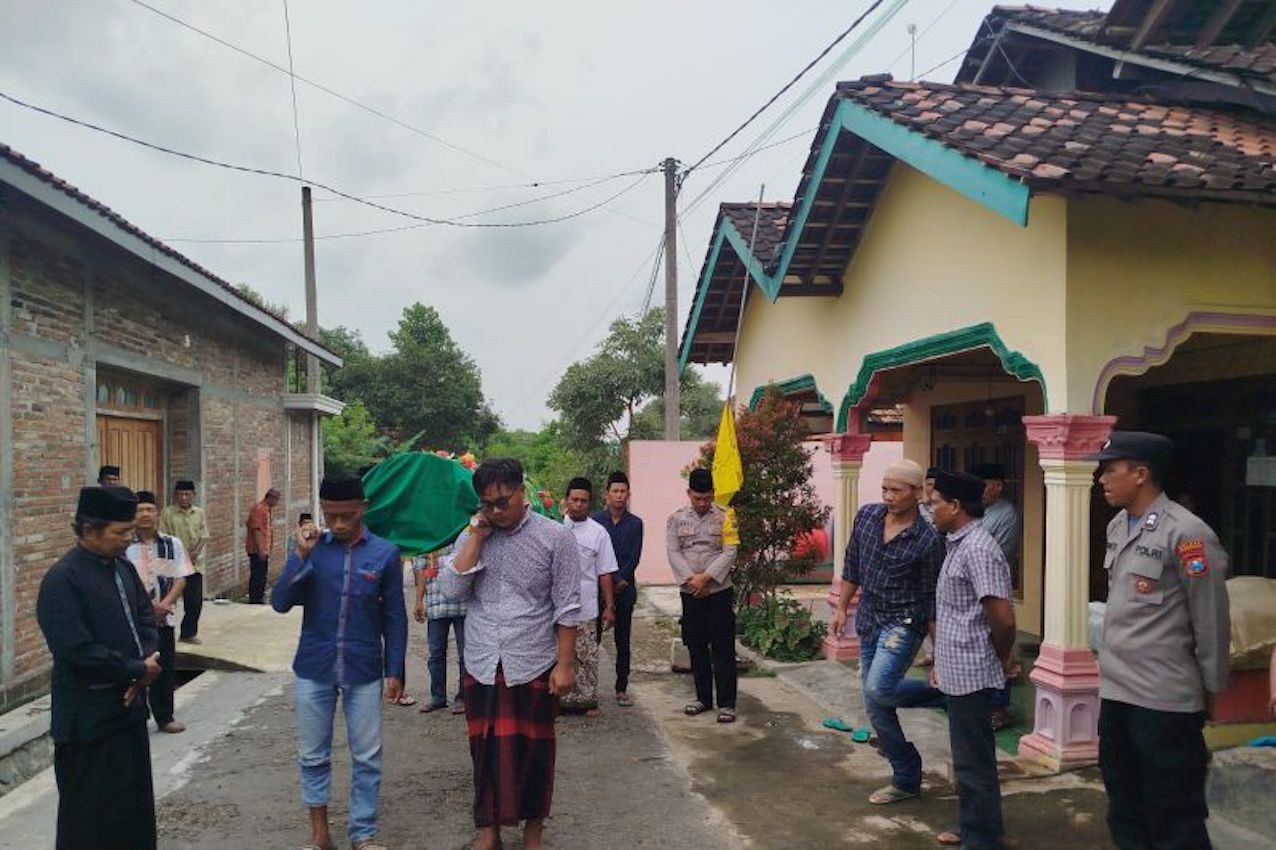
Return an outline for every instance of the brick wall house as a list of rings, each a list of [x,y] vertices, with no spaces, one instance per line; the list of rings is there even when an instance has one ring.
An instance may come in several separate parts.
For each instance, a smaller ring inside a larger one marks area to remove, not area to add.
[[[318,417],[340,411],[340,404],[321,396],[287,393],[287,365],[290,352],[303,351],[337,366],[340,359],[278,317],[240,296],[227,283],[138,230],[117,214],[0,144],[0,710],[43,688],[51,661],[35,618],[35,600],[44,571],[73,544],[71,525],[78,488],[94,481],[99,463],[118,463],[125,485],[154,490],[165,503],[177,478],[193,478],[212,530],[206,574],[208,596],[237,592],[248,580],[243,523],[250,507],[272,485],[286,494],[276,512],[272,572],[281,569],[283,544],[298,512],[312,509],[320,462]]]

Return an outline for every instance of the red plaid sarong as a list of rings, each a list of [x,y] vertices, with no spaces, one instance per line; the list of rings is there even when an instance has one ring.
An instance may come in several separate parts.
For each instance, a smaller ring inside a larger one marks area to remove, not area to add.
[[[556,748],[554,724],[559,701],[549,691],[549,671],[522,685],[506,687],[502,670],[498,666],[494,685],[483,685],[470,675],[465,675],[463,686],[475,785],[474,813],[476,826],[515,825],[521,820],[548,817],[552,799]]]

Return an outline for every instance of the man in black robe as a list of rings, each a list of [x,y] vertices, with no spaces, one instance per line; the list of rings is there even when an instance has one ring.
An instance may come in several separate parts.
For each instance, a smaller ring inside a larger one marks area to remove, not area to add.
[[[145,688],[159,675],[158,635],[148,594],[133,566],[122,557],[132,539],[138,499],[127,487],[110,486],[82,488],[73,527],[78,543],[44,575],[37,602],[37,619],[53,656],[51,732],[54,742],[54,764],[59,795],[56,848],[62,850],[154,850],[157,840],[148,734]]]

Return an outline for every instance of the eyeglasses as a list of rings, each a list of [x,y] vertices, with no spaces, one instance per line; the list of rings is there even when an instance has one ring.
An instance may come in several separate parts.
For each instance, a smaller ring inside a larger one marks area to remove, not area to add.
[[[512,500],[517,493],[511,493],[493,501],[480,500],[479,505],[481,510],[488,513],[507,510],[510,506]]]

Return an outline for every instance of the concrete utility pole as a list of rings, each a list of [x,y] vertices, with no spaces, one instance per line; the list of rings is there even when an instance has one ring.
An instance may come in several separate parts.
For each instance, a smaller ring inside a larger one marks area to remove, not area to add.
[[[671,157],[662,162],[665,178],[665,235],[664,254],[666,289],[665,310],[665,440],[676,441],[680,439],[680,379],[678,365],[677,290],[678,284],[677,269],[676,224],[677,160]]]
[[[317,297],[313,219],[310,187],[302,186],[304,272],[306,305],[306,334],[313,339],[319,339],[319,328],[317,314]],[[311,505],[318,507],[318,497],[321,474],[320,429],[320,413],[312,409],[310,417],[311,478],[310,482]],[[321,393],[320,364],[318,357],[308,353],[306,362],[307,380],[306,392],[314,397]],[[285,513],[288,506],[285,499]]]

